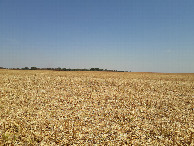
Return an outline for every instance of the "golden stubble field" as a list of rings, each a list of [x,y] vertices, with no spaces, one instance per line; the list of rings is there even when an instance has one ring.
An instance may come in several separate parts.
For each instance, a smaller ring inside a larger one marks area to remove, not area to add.
[[[80,72],[36,71],[8,70],[0,70],[0,145],[12,144],[13,145],[193,145],[192,135],[194,127],[194,74],[172,74],[150,73],[129,73],[107,72]]]

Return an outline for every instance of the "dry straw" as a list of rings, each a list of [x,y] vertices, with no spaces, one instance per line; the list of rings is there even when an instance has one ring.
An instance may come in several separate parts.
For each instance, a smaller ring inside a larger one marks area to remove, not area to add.
[[[68,72],[46,71],[27,71],[5,70],[0,70],[0,145],[87,145],[193,145],[193,127],[194,116],[193,112],[194,90],[194,74],[168,74],[146,73],[127,73],[105,72]]]

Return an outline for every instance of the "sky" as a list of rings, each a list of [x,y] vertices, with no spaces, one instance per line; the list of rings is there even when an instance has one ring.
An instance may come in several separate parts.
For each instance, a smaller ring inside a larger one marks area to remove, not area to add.
[[[88,68],[96,67],[104,69],[109,69],[122,70],[136,72],[143,72],[194,73],[194,0],[16,0],[0,0],[0,66],[9,68],[24,67],[50,67],[73,68]]]

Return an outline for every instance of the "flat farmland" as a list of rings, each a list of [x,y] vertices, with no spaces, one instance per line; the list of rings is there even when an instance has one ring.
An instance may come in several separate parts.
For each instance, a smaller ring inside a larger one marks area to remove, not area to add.
[[[79,72],[61,71],[49,71],[39,70],[35,71],[11,70],[0,70],[0,145],[12,144],[15,145],[193,145],[194,119],[194,74],[175,74],[153,73],[139,73],[117,72],[99,72],[83,71]]]

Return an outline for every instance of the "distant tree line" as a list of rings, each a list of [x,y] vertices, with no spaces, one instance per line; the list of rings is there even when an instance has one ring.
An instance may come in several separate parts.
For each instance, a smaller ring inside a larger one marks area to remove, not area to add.
[[[0,68],[1,69],[5,69],[7,68],[1,67]]]
[[[28,68],[30,67],[25,67],[23,68],[10,68],[8,69],[17,70],[46,70],[61,71],[100,71],[115,72],[129,72],[127,71],[121,71],[113,70],[103,69],[97,68],[83,69],[73,69],[67,68],[69,69],[65,68],[58,67],[56,68],[44,68],[32,67]],[[0,69],[5,69],[7,68],[0,67]]]

